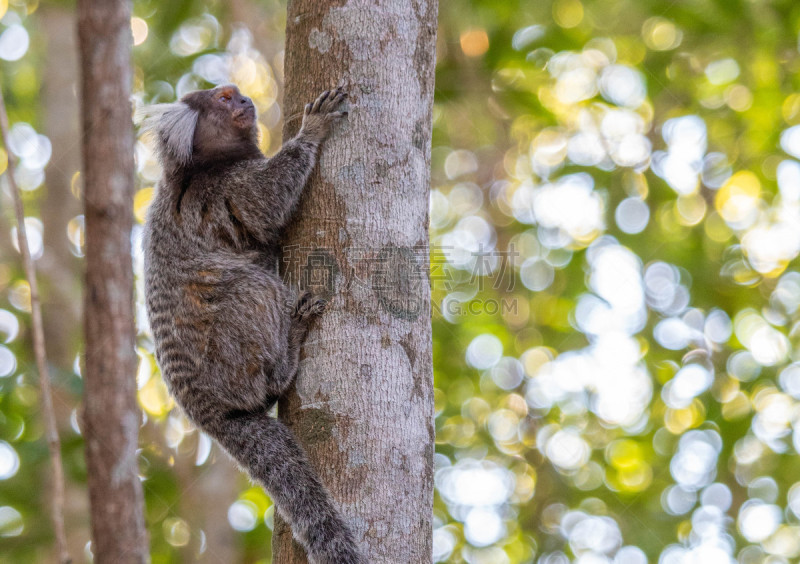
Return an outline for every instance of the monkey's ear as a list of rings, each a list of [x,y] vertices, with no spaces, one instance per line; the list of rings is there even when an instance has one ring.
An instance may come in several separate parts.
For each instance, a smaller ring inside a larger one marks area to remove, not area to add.
[[[186,165],[191,161],[194,135],[199,115],[198,111],[191,108],[183,102],[166,104],[158,104],[145,107],[137,111],[137,115],[142,124],[142,130],[150,130],[156,133],[162,159],[172,159],[181,165]]]

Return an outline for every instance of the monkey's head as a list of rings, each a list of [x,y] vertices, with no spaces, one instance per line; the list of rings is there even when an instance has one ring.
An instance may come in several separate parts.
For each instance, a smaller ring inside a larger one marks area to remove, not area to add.
[[[175,165],[181,167],[224,159],[229,160],[251,155],[257,150],[257,120],[255,107],[251,99],[241,94],[236,85],[226,85],[211,89],[192,92],[183,96],[179,102],[170,104],[160,104],[143,109],[143,113],[147,116],[143,124],[145,128],[154,130],[157,136],[159,156],[164,166]]]

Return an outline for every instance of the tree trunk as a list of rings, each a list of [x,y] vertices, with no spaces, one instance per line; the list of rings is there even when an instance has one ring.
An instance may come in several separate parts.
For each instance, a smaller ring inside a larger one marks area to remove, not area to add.
[[[133,217],[134,169],[133,153],[134,139],[130,101],[131,89],[131,6],[123,0],[78,0],[78,29],[81,53],[84,185],[86,239],[84,428],[90,498],[94,560],[101,563],[145,562],[148,558],[147,539],[143,516],[142,488],[139,482],[136,453],[140,414],[136,401],[135,375],[137,360],[134,347],[133,276],[130,239]]]
[[[323,90],[342,85],[350,95],[350,116],[335,129],[323,148],[318,166],[302,199],[283,252],[287,281],[328,296],[329,308],[308,336],[295,390],[280,402],[279,413],[299,438],[372,563],[423,563],[432,561],[433,454],[434,450],[428,236],[431,119],[435,58],[437,1],[355,0],[348,3],[313,0],[289,0],[285,68],[285,138],[291,137],[299,126],[303,105]],[[276,564],[307,562],[301,548],[293,540],[286,524],[277,519],[273,544]]]

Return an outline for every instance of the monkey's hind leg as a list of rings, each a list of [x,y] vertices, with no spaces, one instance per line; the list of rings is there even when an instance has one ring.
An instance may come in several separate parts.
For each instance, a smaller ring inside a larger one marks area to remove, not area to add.
[[[309,291],[305,291],[298,299],[295,305],[292,315],[292,323],[290,331],[290,347],[295,346],[299,349],[306,337],[311,322],[322,314],[325,310],[327,306],[327,301],[321,298],[315,296]]]
[[[299,364],[299,358],[302,346],[307,336],[310,323],[324,312],[328,304],[325,300],[314,296],[306,290],[299,298],[292,311],[286,353],[279,362],[274,365],[269,383],[269,393],[275,397],[283,395],[296,377]]]

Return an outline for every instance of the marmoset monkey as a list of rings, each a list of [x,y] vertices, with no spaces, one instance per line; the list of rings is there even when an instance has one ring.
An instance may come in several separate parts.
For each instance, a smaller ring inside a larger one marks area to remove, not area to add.
[[[366,562],[327,492],[290,430],[268,413],[296,376],[300,349],[311,321],[325,309],[325,302],[306,293],[291,307],[293,293],[282,283],[276,268],[280,239],[315,164],[319,148],[336,120],[347,114],[339,107],[347,95],[340,89],[325,92],[305,108],[301,130],[269,160],[258,149],[255,105],[233,85],[189,93],[176,103],[151,106],[144,126],[154,130],[163,174],[146,220],[144,240],[146,305],[158,363],[170,391],[190,419],[217,442],[266,489],[314,564],[362,564]]]

